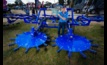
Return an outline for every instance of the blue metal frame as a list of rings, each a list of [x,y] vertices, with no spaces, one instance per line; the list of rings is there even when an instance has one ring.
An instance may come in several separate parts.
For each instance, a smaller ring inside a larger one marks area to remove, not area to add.
[[[31,19],[33,17],[37,15],[31,15],[31,16],[24,14],[3,14],[3,17],[6,18],[7,18],[7,22],[10,24],[14,22],[19,19],[25,20],[24,19],[27,18],[25,19],[30,18]],[[25,21],[23,22],[27,23]],[[13,19],[14,19],[14,20],[13,21]]]
[[[32,22],[31,20],[34,20],[32,19],[24,18],[25,23],[30,23],[39,24],[39,20],[40,20],[44,18],[43,23],[46,23],[44,24],[43,25],[42,27],[51,28],[58,28],[58,26],[49,26],[47,23],[47,19],[52,20],[52,24],[53,23],[59,24],[55,22],[55,20],[59,20],[59,17],[55,17],[52,15],[47,15],[46,12],[47,8],[41,8],[39,11],[38,15],[35,17],[35,21]],[[88,26],[90,24],[90,20],[87,25],[86,23],[85,23],[81,21],[80,23],[74,19],[74,15],[73,11],[74,12],[73,8],[67,8],[67,11],[71,11],[71,13],[72,11],[71,15],[68,15],[72,17],[67,19],[70,21],[71,20],[73,22],[68,22],[68,25],[72,26],[71,25],[77,26],[81,26],[79,25],[84,26]],[[40,17],[40,15],[41,11],[45,12],[43,13],[43,17]]]
[[[86,21],[90,21],[88,24],[89,25],[91,21],[93,21],[100,22],[104,21],[104,16],[86,16],[83,15],[79,16],[75,19],[83,22]]]
[[[53,23],[57,23],[54,21],[59,20],[59,17],[55,17],[52,15],[47,15],[46,12],[47,8],[42,8],[38,11],[40,12],[36,15],[31,15],[31,16],[24,14],[7,14],[9,15],[3,14],[3,17],[7,18],[8,22],[9,23],[13,23],[14,22],[18,19],[23,19],[25,23],[30,23],[37,24],[41,23],[38,21],[44,18],[46,19],[46,20],[42,21],[44,22],[47,23],[47,20],[48,19],[52,20]],[[75,26],[89,26],[92,20],[93,21],[98,21],[96,22],[104,21],[104,17],[102,16],[89,16],[87,17],[82,15],[77,17],[78,18],[74,19],[74,9],[72,8],[67,8],[67,11],[71,11],[71,15],[68,15],[72,17],[70,18],[68,18],[68,22],[69,20],[68,25],[72,26],[70,25]],[[45,27],[50,28],[57,28],[57,26],[50,26],[47,24],[45,26]],[[40,17],[41,11],[45,12],[43,13],[43,17]],[[15,19],[17,19],[15,20],[10,20],[10,18]]]

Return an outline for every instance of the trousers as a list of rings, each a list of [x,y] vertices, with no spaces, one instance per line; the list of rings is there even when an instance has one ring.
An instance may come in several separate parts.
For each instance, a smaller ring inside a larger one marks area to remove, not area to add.
[[[59,22],[58,29],[58,36],[60,35],[60,31],[62,28],[62,36],[64,33],[65,29],[67,25],[67,22]]]

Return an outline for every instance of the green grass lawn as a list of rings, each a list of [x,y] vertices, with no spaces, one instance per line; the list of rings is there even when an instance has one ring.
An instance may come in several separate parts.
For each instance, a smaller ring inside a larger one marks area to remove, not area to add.
[[[37,53],[35,48],[30,49],[28,53],[27,54],[23,53],[25,52],[25,48],[20,48],[18,51],[14,52],[13,49],[17,47],[16,45],[9,47],[8,44],[12,42],[15,42],[13,41],[8,40],[11,38],[15,38],[17,33],[18,34],[19,34],[25,31],[29,31],[32,26],[33,26],[37,27],[36,26],[35,24],[26,24],[23,22],[20,23],[22,24],[9,25],[11,26],[5,27],[3,25],[3,65],[69,65],[69,60],[67,56],[67,52],[63,50],[59,53],[55,52],[58,50],[58,47],[52,47],[51,45],[55,43],[53,42],[46,43],[48,44],[47,49],[47,51],[44,46],[42,46],[40,47],[40,51],[38,52]],[[83,59],[81,55],[78,53],[73,53],[71,58],[70,60],[70,64],[73,65],[104,65],[104,29],[103,27],[102,29],[100,24],[92,24],[89,26],[84,27],[82,26],[76,26],[75,29],[75,34],[82,35],[80,36],[85,36],[89,39],[93,39],[95,41],[91,44],[95,44],[95,43],[99,44],[99,47],[97,48],[92,48],[97,51],[97,54],[96,55],[91,53],[87,51],[85,53],[88,57],[87,59]],[[48,28],[50,29],[45,28],[44,30],[44,34],[45,33],[50,36],[51,40],[54,40],[55,37],[57,37],[57,29]]]

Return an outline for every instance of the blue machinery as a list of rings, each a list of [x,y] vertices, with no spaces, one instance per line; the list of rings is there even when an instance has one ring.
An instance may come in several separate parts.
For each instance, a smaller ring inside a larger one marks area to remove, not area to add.
[[[104,21],[104,16],[89,16],[87,17],[83,15],[79,16],[75,19],[74,18],[74,12],[73,8],[67,8],[67,11],[70,11],[71,13],[69,16],[68,21],[73,21],[68,24],[75,25],[79,26],[77,25],[88,26],[89,25],[91,21],[98,21],[96,22]],[[46,12],[47,8],[41,8],[37,16],[35,16],[35,20],[33,19],[35,21],[31,21],[31,19],[25,18],[24,17],[24,22],[27,23],[39,23],[40,18],[41,19],[44,19],[45,17],[45,21],[48,19],[52,20],[52,22],[56,23],[54,21],[59,19],[59,17],[55,17],[51,15],[47,15]],[[41,11],[43,11],[43,13],[42,17],[40,17]],[[70,16],[71,16],[71,17],[70,18]],[[80,21],[79,22],[79,20],[80,20]]]
[[[39,47],[39,46],[43,44],[45,46],[47,46],[47,44],[45,43],[47,39],[47,38],[46,34],[39,32],[38,31],[34,29],[34,28],[33,26],[29,32],[25,32],[21,34],[18,34],[16,38],[11,39],[11,40],[15,40],[15,42],[8,45],[10,46],[16,44],[19,46],[13,50],[15,51],[22,47],[25,48],[26,48],[25,54],[26,53],[27,53],[30,48],[36,48],[38,52],[40,50]]]
[[[19,46],[13,50],[15,51],[17,50],[21,47],[27,48],[26,49],[25,53],[27,53],[30,48],[34,47],[38,50],[39,50],[39,46],[43,44],[44,46],[48,46],[47,45],[45,42],[47,41],[47,37],[46,34],[42,33],[38,31],[41,28],[45,28],[43,27],[50,28],[56,28],[59,26],[48,26],[48,24],[59,24],[54,20],[58,20],[60,18],[56,17],[55,17],[51,15],[46,15],[45,10],[47,9],[45,8],[41,8],[38,14],[38,16],[33,15],[33,17],[24,17],[24,22],[27,23],[39,24],[39,27],[35,30],[33,26],[29,32],[25,32],[21,34],[16,35],[17,37],[10,40],[15,40],[15,42],[8,45],[10,46],[16,44]],[[70,18],[68,18],[68,33],[64,35],[58,36],[55,40],[54,42],[56,43],[51,46],[58,46],[59,48],[60,49],[56,51],[59,52],[62,50],[68,51],[68,57],[70,58],[72,54],[72,52],[79,52],[84,58],[88,58],[87,57],[83,52],[87,50],[88,50],[93,53],[96,53],[96,51],[91,49],[91,47],[98,47],[98,45],[96,44],[91,44],[91,40],[89,40],[85,37],[84,37],[77,35],[73,34],[72,30],[74,29],[70,28],[71,25],[78,26],[88,26],[92,20],[91,19],[86,17],[82,15],[83,16],[79,16],[75,19],[74,20],[73,10],[72,8],[68,8],[67,11],[71,11],[72,12],[71,15],[68,15],[72,17]],[[97,21],[102,21],[104,20],[103,17],[99,17],[98,16]],[[43,17],[40,17],[40,14],[43,9],[44,14]],[[52,20],[52,22],[47,22],[48,19]]]
[[[56,17],[55,17],[51,15],[47,15],[46,12],[47,9],[45,8],[41,8],[38,14],[39,15],[33,15],[19,14],[3,14],[3,17],[6,18],[7,18],[7,22],[10,24],[14,22],[19,19],[25,20],[23,21],[26,23],[38,23],[38,19],[39,20],[45,17],[47,19],[49,19],[53,21],[54,23],[56,19],[57,20],[60,18]],[[104,21],[104,16],[89,16],[87,17],[82,15],[77,17],[78,18],[74,19],[74,12],[73,14],[74,10],[71,8],[67,8],[67,11],[71,11],[71,15],[68,16],[72,16],[68,19],[68,21],[72,20],[72,23],[68,23],[72,25],[77,25],[88,26],[89,25],[91,21],[98,21],[96,22]],[[42,10],[44,12],[43,17],[40,17],[40,14]],[[72,17],[72,18],[71,19],[71,17]]]
[[[48,24],[50,22],[46,22],[47,18],[48,19],[52,20],[52,24],[53,23],[59,24],[55,22],[55,20],[59,20],[59,17],[55,17],[51,15],[46,15],[46,10],[48,9],[44,8],[41,8],[38,14],[38,16],[35,16],[35,20],[31,21],[31,19],[25,18],[24,17],[24,22],[27,23],[36,23],[37,24],[38,23],[39,25],[40,21],[38,20],[43,19],[44,19],[43,24],[44,22],[44,27],[48,27],[49,29]],[[87,22],[81,21],[79,22],[74,19],[74,15],[73,10],[72,8],[67,8],[67,11],[71,11],[71,15],[68,15],[72,17],[70,18],[69,16],[68,21],[69,25],[75,25],[79,26],[80,25],[85,26],[89,25],[91,20],[87,18],[85,18]],[[40,14],[42,10],[44,12],[43,17],[40,17]],[[52,27],[55,28],[56,28],[56,26]],[[70,22],[71,21],[73,22]],[[50,28],[51,28],[51,27],[50,26]]]
[[[98,45],[96,44],[91,44],[91,41],[93,40],[89,40],[85,37],[80,36],[78,35],[74,35],[72,32],[72,28],[70,28],[69,30],[68,28],[68,33],[64,35],[60,36],[55,39],[55,44],[51,45],[54,46],[58,46],[59,48],[57,51],[58,53],[62,50],[68,51],[68,58],[70,58],[72,54],[72,52],[76,52],[80,53],[83,57],[83,58],[87,58],[87,57],[83,52],[87,50],[91,52],[92,53],[96,53],[96,51],[91,49],[89,49],[93,46],[94,47],[98,47]]]
[[[3,14],[3,17],[6,18],[7,18],[7,22],[10,24],[14,22],[19,19],[23,19],[22,20],[25,18],[33,17],[25,14]]]

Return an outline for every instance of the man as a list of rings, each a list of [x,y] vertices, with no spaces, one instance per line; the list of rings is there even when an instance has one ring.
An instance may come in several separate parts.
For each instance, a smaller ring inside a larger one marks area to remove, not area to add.
[[[24,11],[25,11],[27,15],[31,15],[29,13],[29,8],[27,6]]]
[[[67,25],[68,13],[66,10],[66,7],[64,5],[61,9],[61,13],[60,11],[58,15],[59,17],[59,21],[58,32],[58,36],[60,36],[60,30],[62,27],[62,36],[64,33],[64,31]]]
[[[32,8],[32,15],[35,14],[35,10],[36,9]]]

